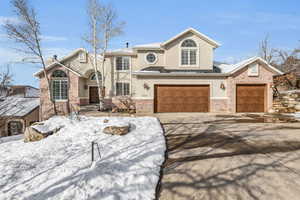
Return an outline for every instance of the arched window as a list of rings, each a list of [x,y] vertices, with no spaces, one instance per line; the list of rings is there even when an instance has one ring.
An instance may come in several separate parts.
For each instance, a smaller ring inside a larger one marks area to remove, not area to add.
[[[57,70],[53,72],[51,78],[51,91],[52,99],[55,100],[67,100],[68,98],[68,79],[67,75],[64,71],[60,70]]]
[[[53,72],[52,75],[53,78],[66,78],[67,76],[65,72],[61,70],[57,70]]]
[[[95,81],[96,81],[96,74],[97,73],[93,72],[90,77],[90,80]],[[98,72],[98,77],[100,82],[102,80],[102,76],[100,72]]]
[[[183,41],[181,45],[181,65],[185,65],[189,66],[192,65],[196,65],[197,63],[197,45],[193,40],[189,39]]]

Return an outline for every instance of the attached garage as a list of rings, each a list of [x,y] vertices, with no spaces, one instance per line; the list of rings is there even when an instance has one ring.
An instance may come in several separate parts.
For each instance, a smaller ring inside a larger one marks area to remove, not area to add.
[[[265,112],[266,110],[266,85],[264,84],[257,85],[255,84],[242,84],[236,86],[236,112]]]
[[[209,112],[209,108],[210,92],[209,85],[155,85],[154,92],[154,111],[159,113],[164,112]]]

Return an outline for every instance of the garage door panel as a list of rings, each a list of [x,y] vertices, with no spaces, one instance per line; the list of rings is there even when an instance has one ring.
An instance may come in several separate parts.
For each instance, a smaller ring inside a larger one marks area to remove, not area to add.
[[[155,112],[208,112],[209,104],[209,85],[155,85]]]
[[[266,86],[264,85],[237,85],[236,94],[236,112],[264,112],[265,110],[265,96]]]

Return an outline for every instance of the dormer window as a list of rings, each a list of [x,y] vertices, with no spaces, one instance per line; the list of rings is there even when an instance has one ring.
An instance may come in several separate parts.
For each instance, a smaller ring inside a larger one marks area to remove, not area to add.
[[[181,65],[186,66],[192,66],[197,64],[197,45],[193,40],[189,39],[185,40],[184,40],[181,45]]]
[[[87,57],[86,52],[82,51],[79,53],[79,62],[84,63],[86,63],[87,59]]]

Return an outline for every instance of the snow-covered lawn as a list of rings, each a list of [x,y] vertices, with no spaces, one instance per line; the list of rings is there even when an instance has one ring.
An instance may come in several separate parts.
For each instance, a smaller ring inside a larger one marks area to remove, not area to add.
[[[48,199],[63,200],[76,200],[95,199],[108,200],[138,199],[149,200],[155,198],[155,189],[159,179],[160,168],[164,160],[165,146],[165,139],[159,121],[155,118],[150,117],[132,118],[108,118],[110,123],[130,122],[132,131],[124,136],[113,136],[102,133],[105,123],[103,123],[104,118],[93,118],[81,117],[80,121],[70,119],[63,117],[55,117],[45,122],[49,127],[54,126],[64,126],[58,133],[38,142],[29,143],[25,143],[21,140],[15,141],[9,141],[0,144],[0,199],[19,200],[44,200]],[[99,142],[102,157],[100,160],[96,151],[95,154],[97,160],[92,166],[91,161],[91,141]]]

